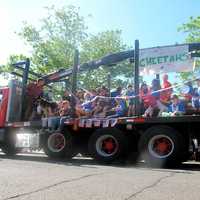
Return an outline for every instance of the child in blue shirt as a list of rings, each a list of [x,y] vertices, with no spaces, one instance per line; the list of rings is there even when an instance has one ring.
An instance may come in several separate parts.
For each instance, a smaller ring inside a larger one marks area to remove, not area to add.
[[[126,103],[123,99],[116,99],[116,106],[111,110],[115,112],[115,114],[113,115],[108,116],[107,118],[111,118],[120,117],[124,116],[126,113],[127,108]]]
[[[120,99],[121,100],[117,100],[116,113],[117,116],[119,117],[124,115],[126,111],[127,106],[126,108],[126,102],[124,100]]]
[[[194,90],[194,94],[192,96],[192,101],[191,99],[192,103],[192,107],[196,110],[199,111],[200,107],[200,100],[198,92],[198,88],[195,88]]]
[[[168,112],[171,112],[172,114],[172,116],[181,115],[183,115],[185,112],[185,107],[184,103],[180,101],[178,96],[177,95],[173,95],[172,98],[172,102],[168,108]]]

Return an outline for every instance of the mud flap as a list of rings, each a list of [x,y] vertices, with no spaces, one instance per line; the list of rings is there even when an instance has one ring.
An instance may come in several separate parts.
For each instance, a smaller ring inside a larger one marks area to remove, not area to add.
[[[0,129],[0,142],[4,142],[5,136],[5,129]]]

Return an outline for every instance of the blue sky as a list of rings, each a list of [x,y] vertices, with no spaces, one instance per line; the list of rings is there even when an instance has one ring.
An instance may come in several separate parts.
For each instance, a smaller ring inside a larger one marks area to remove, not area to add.
[[[186,35],[177,31],[177,27],[181,25],[182,23],[187,22],[190,16],[196,16],[200,15],[200,1],[196,0],[127,0],[34,0],[30,1],[24,0],[0,0],[0,28],[1,34],[0,43],[4,45],[0,46],[0,61],[4,63],[9,54],[20,52],[28,54],[29,50],[23,43],[13,32],[20,30],[23,20],[38,26],[41,18],[45,16],[45,12],[44,7],[54,4],[58,7],[63,5],[72,4],[80,7],[81,14],[86,17],[86,21],[89,28],[89,32],[94,33],[105,30],[116,29],[122,30],[122,39],[129,45],[133,45],[135,39],[139,39],[141,47],[147,47],[164,45],[184,42],[185,37]],[[93,17],[87,17],[90,13]]]
[[[177,27],[186,22],[187,22],[190,16],[196,16],[200,15],[200,1],[196,0],[0,0],[0,30],[1,34],[0,41],[0,64],[4,64],[9,55],[15,53],[22,53],[28,56],[31,53],[29,48],[24,45],[23,41],[14,34],[15,31],[19,31],[23,21],[27,21],[27,22],[38,26],[41,18],[45,16],[45,12],[44,7],[54,4],[58,7],[65,5],[72,4],[80,7],[81,14],[86,17],[86,22],[89,28],[89,32],[94,33],[106,30],[114,29],[118,29],[122,30],[122,39],[129,45],[134,45],[134,40],[139,38],[141,47],[149,47],[180,43],[184,42],[186,35],[177,31]],[[90,13],[93,17],[87,17]]]

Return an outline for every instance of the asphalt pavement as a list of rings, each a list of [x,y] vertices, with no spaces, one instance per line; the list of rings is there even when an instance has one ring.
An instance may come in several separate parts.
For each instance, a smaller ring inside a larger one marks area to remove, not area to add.
[[[174,169],[165,169],[147,168],[144,163],[134,164],[118,164],[106,166],[97,164],[95,161],[89,158],[82,158],[78,157],[70,161],[53,161],[41,154],[33,155],[20,155],[10,158],[8,158],[2,154],[0,154],[0,200],[23,200],[27,199],[32,200],[90,200],[130,200],[134,199],[139,200],[186,200],[190,199],[195,200],[200,200],[200,163],[196,163],[192,162],[183,164],[180,168]]]

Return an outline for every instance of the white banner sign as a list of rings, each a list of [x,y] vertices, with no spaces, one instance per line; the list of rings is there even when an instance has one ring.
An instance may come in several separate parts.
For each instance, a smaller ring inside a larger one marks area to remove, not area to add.
[[[141,49],[140,52],[140,74],[143,75],[147,75],[163,73],[174,72],[185,72],[192,71],[194,67],[194,59],[191,59],[188,50],[188,45],[178,45],[176,46],[157,47],[155,48]]]

